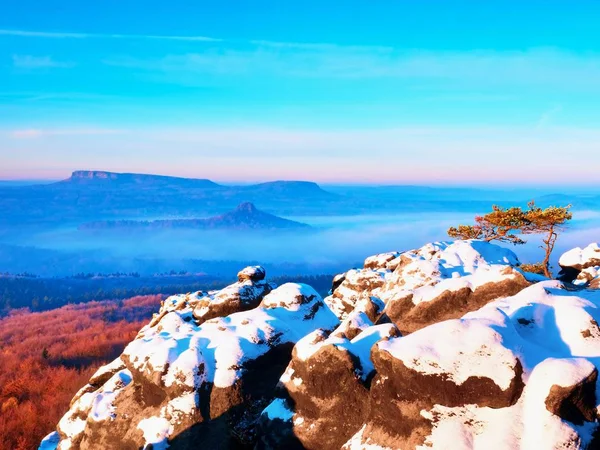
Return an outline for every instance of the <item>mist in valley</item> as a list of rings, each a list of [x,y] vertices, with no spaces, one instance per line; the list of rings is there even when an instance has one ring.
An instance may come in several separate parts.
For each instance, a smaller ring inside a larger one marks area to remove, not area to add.
[[[145,276],[172,271],[230,277],[245,264],[263,264],[271,275],[310,274],[333,274],[361,265],[365,257],[381,252],[409,250],[434,241],[447,240],[446,230],[453,225],[472,222],[475,214],[471,212],[412,212],[403,214],[379,214],[311,216],[288,216],[291,220],[301,221],[311,226],[311,230],[204,230],[182,229],[160,230],[80,230],[75,226],[55,227],[37,227],[26,232],[19,230],[5,232],[0,239],[0,271],[15,274],[25,272],[45,277],[62,277],[82,273],[96,273],[135,272]],[[569,227],[559,238],[554,253],[553,264],[557,269],[557,260],[561,253],[576,246],[584,246],[600,238],[600,231],[594,223],[600,212],[592,210],[574,210],[574,219]],[[539,236],[527,236],[527,244],[510,248],[517,253],[522,262],[535,262],[542,258],[541,242]]]

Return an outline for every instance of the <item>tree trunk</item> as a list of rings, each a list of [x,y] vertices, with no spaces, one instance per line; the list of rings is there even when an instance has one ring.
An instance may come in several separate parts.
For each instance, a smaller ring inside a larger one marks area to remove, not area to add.
[[[545,256],[543,261],[544,275],[549,278],[552,278],[552,275],[550,271],[550,263],[549,265],[550,256],[552,252],[558,235],[554,230],[554,227],[550,227],[547,238],[543,240],[545,247],[541,247],[545,249]]]

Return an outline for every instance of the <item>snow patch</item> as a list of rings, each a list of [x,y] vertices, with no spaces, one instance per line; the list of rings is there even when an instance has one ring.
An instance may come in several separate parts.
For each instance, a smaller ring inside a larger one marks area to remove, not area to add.
[[[600,260],[600,247],[598,243],[592,243],[584,248],[576,247],[564,253],[559,259],[559,265],[565,267],[570,267],[585,266],[595,260]]]
[[[167,439],[172,432],[172,426],[167,419],[160,417],[150,417],[141,421],[140,421],[137,428],[142,430],[145,442],[145,448],[152,444],[152,450],[165,450],[169,447]]]
[[[390,448],[382,446],[369,442],[370,438],[367,436],[363,436],[366,429],[366,425],[362,425],[364,426],[347,442],[343,445],[342,450],[394,450]]]
[[[405,337],[379,342],[379,349],[388,352],[397,359],[403,362],[405,366],[418,372],[430,375],[438,375],[447,377],[459,386],[472,377],[483,377],[491,379],[503,390],[508,389],[514,377],[514,371],[517,361],[511,350],[503,346],[503,338],[501,334],[481,321],[464,319],[462,320],[452,320],[432,325],[423,333],[416,332]]]

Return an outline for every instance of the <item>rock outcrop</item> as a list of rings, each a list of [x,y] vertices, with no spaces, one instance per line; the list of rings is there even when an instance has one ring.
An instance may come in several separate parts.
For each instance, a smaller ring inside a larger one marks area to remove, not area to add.
[[[291,361],[281,379],[280,396],[263,414],[259,436],[260,441],[257,448],[291,448],[295,446],[308,449],[339,449],[363,423],[369,410],[369,388],[375,371],[370,358],[371,349],[375,343],[400,334],[392,323],[373,325],[383,318],[383,304],[375,298],[361,300],[337,329],[332,332],[321,329],[314,331],[298,342],[294,348]],[[272,412],[276,404],[283,415]]]
[[[515,294],[530,284],[518,267],[519,261],[512,251],[488,243],[477,241],[455,241],[429,244],[419,249],[401,253],[387,253],[366,258],[363,270],[354,269],[338,277],[337,284],[325,301],[342,320],[353,309],[357,301],[365,297],[376,296],[386,304],[385,313],[398,327],[404,335],[442,320],[460,317],[467,312],[475,310],[489,302],[498,298]]]
[[[213,294],[196,293],[196,299],[193,314],[194,318],[199,325],[208,320],[214,318],[227,316],[233,313],[248,310],[257,307],[265,296],[274,288],[274,285],[264,281],[265,277],[265,270],[259,266],[251,266],[244,269],[238,273],[238,282],[223,289]]]
[[[558,278],[563,281],[570,282],[576,285],[585,286],[596,289],[600,288],[600,247],[597,243],[593,243],[582,249],[579,247],[569,250],[560,256],[559,263],[561,270]]]
[[[585,282],[578,287],[558,281],[539,281],[521,272],[513,252],[479,240],[429,244],[412,252],[380,254],[366,259],[364,269],[350,271],[335,278],[331,295],[324,300],[309,286],[289,283],[277,288],[266,282],[263,268],[249,267],[238,273],[238,282],[220,291],[174,296],[165,301],[160,311],[114,362],[100,369],[75,397],[55,432],[44,440],[41,449],[209,449],[294,449],[345,450],[406,449],[600,449],[598,369],[600,362],[600,293]]]
[[[260,278],[264,277],[263,269],[249,268],[239,273],[240,281],[222,291],[205,295],[172,297],[166,301],[161,311],[126,348],[121,356],[111,364],[102,368],[75,397],[68,412],[59,423],[57,430],[60,437],[58,448],[113,449],[166,448],[168,440],[171,448],[236,448],[254,441],[254,425],[261,412],[273,398],[275,385],[288,364],[294,343],[316,329],[333,329],[340,323],[315,291],[307,285],[288,283],[265,294],[270,289]],[[239,306],[242,310],[223,317],[195,320],[196,306],[208,298],[219,299],[224,297],[233,298],[230,304]],[[239,296],[229,294],[245,291],[246,283],[253,283],[254,301],[263,296],[256,308],[243,311],[249,305],[238,302]]]
[[[495,301],[461,318],[435,324],[402,338],[395,338],[376,344],[372,354],[376,375],[371,387],[369,417],[357,432],[345,445],[345,449],[380,448],[487,449],[542,449],[572,448],[587,449],[598,448],[598,418],[596,393],[597,367],[600,351],[600,331],[596,323],[600,318],[600,296],[592,291],[574,293],[566,290],[559,281],[546,281],[530,287],[511,297]]]

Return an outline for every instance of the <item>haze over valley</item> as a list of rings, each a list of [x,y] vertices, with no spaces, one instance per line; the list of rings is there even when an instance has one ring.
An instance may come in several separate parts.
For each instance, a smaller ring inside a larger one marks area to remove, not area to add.
[[[368,255],[394,249],[409,249],[422,242],[447,239],[446,230],[451,225],[470,221],[476,215],[487,211],[493,205],[524,205],[533,198],[541,204],[573,203],[576,222],[559,243],[559,249],[585,244],[595,230],[594,220],[600,213],[600,197],[573,188],[570,194],[563,188],[506,188],[399,186],[363,186],[321,185],[312,182],[276,181],[257,184],[225,185],[206,180],[137,174],[122,174],[99,171],[76,171],[63,181],[25,186],[0,186],[0,205],[5,213],[0,218],[0,272],[33,274],[44,277],[71,276],[80,273],[136,272],[147,276],[172,270],[218,277],[228,276],[241,265],[256,263],[265,264],[272,273],[281,275],[337,273],[349,265],[357,265]],[[536,260],[539,256],[534,239],[522,252],[524,259]]]

